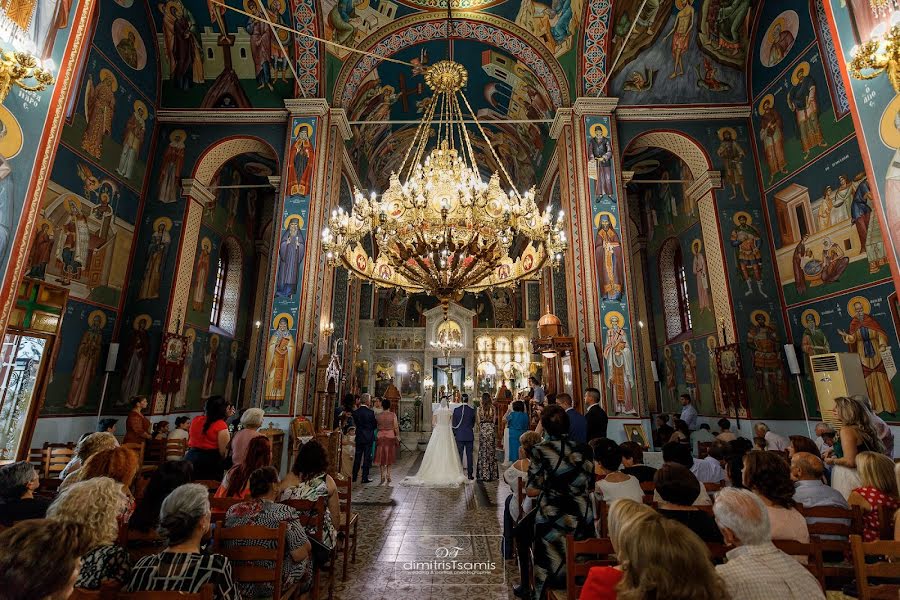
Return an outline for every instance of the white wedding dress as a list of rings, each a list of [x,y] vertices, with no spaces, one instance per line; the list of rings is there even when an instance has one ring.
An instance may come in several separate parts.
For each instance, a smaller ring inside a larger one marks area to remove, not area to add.
[[[453,487],[466,482],[467,478],[464,474],[455,439],[451,427],[452,411],[443,403],[435,414],[433,430],[420,467],[416,475],[407,477],[402,481],[402,485],[440,487]]]

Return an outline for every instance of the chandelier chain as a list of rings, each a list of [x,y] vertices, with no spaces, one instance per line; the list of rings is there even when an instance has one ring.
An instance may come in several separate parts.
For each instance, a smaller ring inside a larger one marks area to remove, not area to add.
[[[495,150],[464,93],[460,92],[460,95],[469,111],[474,122],[486,143],[492,155],[497,162],[500,169],[506,178],[512,192],[521,202],[523,199],[502,162],[499,158]]]

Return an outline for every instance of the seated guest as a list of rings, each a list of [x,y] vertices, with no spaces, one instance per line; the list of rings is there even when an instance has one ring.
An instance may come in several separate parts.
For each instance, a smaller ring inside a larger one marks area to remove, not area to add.
[[[675,430],[667,442],[680,442],[689,445],[691,435],[691,431],[686,422],[676,417],[673,425]]]
[[[681,465],[690,470],[694,464],[694,460],[691,455],[689,446],[678,442],[671,442],[663,446],[662,451],[663,459],[664,463],[676,463]],[[702,485],[699,493],[693,503],[694,506],[712,504],[710,497]],[[654,502],[658,503],[662,501],[658,491],[654,491]]]
[[[315,501],[322,497],[326,498],[325,530],[322,537],[323,544],[333,549],[337,538],[334,523],[339,519],[340,509],[336,485],[332,477],[327,474],[328,460],[325,448],[314,438],[300,447],[291,470],[282,482],[279,502],[292,499]],[[309,534],[316,535],[318,531],[308,530]]]
[[[682,465],[675,463],[666,463],[658,470],[654,479],[656,490],[662,500],[659,504],[658,512],[668,518],[673,519],[682,523],[706,542],[722,543],[722,536],[712,517],[692,504],[702,488],[701,484],[691,471]]]
[[[626,499],[614,501],[610,506],[608,516],[609,538],[614,551],[619,548],[621,536],[629,527],[633,523],[639,520],[650,518],[659,518],[658,514],[651,508],[644,504]],[[622,565],[606,566],[591,567],[586,578],[579,600],[617,600],[616,587],[622,577]]]
[[[153,440],[162,440],[167,439],[169,432],[169,425],[170,427],[169,421],[163,420],[157,422],[153,424],[152,429],[151,435]]]
[[[784,451],[788,449],[789,441],[784,437],[771,431],[765,423],[759,422],[754,427],[755,436],[765,438],[766,444],[765,450],[773,450]]]
[[[508,454],[505,458],[505,462],[509,462],[517,460],[519,455],[518,448],[518,441],[522,434],[529,430],[529,418],[525,411],[525,403],[519,400],[516,400],[508,405],[507,411],[504,417],[508,431]]]
[[[868,411],[860,401],[847,397],[836,397],[834,401],[834,414],[841,421],[840,442],[835,444],[833,453],[825,459],[826,464],[831,466],[831,485],[848,499],[852,490],[860,486],[860,479],[856,462],[857,454],[866,451],[884,453],[884,447],[872,422]]]
[[[21,520],[44,518],[50,502],[48,499],[34,496],[34,492],[39,488],[40,482],[37,472],[31,464],[25,461],[20,461],[0,467],[0,526],[9,527]]]
[[[816,437],[815,442],[821,456],[824,458],[828,456],[832,453],[835,440],[836,432],[832,426],[823,422],[821,422],[816,425],[815,429]]]
[[[67,600],[72,593],[81,568],[81,557],[87,550],[87,537],[82,534],[82,526],[72,523],[65,523],[43,519],[23,521],[0,533],[0,600]]]
[[[230,439],[230,435],[226,421],[229,415],[230,405],[223,396],[211,396],[205,401],[204,414],[193,418],[189,427],[188,450],[184,458],[193,464],[195,480],[205,480],[222,481],[225,465],[224,461]]]
[[[726,584],[713,568],[706,545],[693,533],[678,521],[662,518],[642,518],[629,523],[619,537],[617,557],[623,571],[622,579],[616,589],[618,598],[627,599],[682,600],[729,600]]]
[[[272,461],[272,449],[271,442],[268,437],[261,435],[251,439],[246,452],[244,459],[241,463],[234,466],[227,472],[215,494],[216,498],[245,498],[249,493],[249,483],[250,475],[258,468],[270,465]]]
[[[753,438],[753,449],[755,450],[764,451],[768,449],[768,441],[763,437],[757,436]]]
[[[97,432],[105,432],[115,434],[115,431],[118,420],[113,418],[104,418],[99,420],[98,425]]]
[[[527,482],[527,474],[530,463],[528,456],[532,447],[542,441],[541,436],[535,432],[529,431],[521,435],[519,441],[519,459],[511,464],[503,473],[503,480],[509,485],[512,492],[505,501],[503,534],[504,538],[504,559],[512,559],[513,526],[519,521],[521,516],[531,510],[531,499],[526,495],[522,503],[521,514],[517,496],[519,481]]]
[[[135,564],[125,591],[177,591],[197,594],[204,585],[212,584],[215,590],[214,595],[215,600],[241,600],[241,595],[233,582],[231,565],[227,558],[221,555],[201,552],[201,542],[209,530],[211,516],[208,490],[205,486],[197,484],[185,484],[176,489],[163,501],[160,511],[160,530],[168,545],[163,552],[139,559]]]
[[[779,453],[759,451],[753,451],[744,456],[743,485],[758,495],[767,509],[769,520],[771,539],[780,540],[792,540],[804,543],[809,543],[809,535],[806,521],[800,512],[796,510],[793,498],[794,486],[790,477],[790,467],[783,455]]]
[[[659,448],[668,443],[675,429],[669,424],[669,415],[665,414],[661,414],[656,416],[656,429],[654,433],[654,446]]]
[[[146,396],[135,396],[130,400],[131,410],[126,419],[126,433],[123,439],[123,443],[143,443],[152,438],[151,429],[151,424],[148,418],[141,413],[150,405]]]
[[[640,444],[630,441],[626,441],[618,445],[622,454],[622,472],[636,477],[640,483],[651,482],[656,471],[653,467],[643,464],[643,449]]]
[[[125,507],[127,500],[118,482],[106,477],[99,477],[73,484],[56,498],[49,508],[47,514],[48,519],[62,522],[81,524],[88,550],[82,557],[82,567],[74,587],[90,590],[98,590],[104,584],[114,584],[119,588],[128,581],[132,564],[131,558],[126,550],[115,543],[118,535],[118,516]]]
[[[240,422],[243,428],[237,432],[232,439],[231,444],[232,465],[237,466],[241,464],[247,456],[248,448],[250,441],[256,437],[264,435],[258,431],[262,425],[265,413],[263,409],[254,407],[245,410],[241,416]]]
[[[131,491],[131,487],[139,466],[134,452],[125,447],[118,447],[113,449],[101,451],[90,458],[78,472],[77,477],[78,481],[84,481],[99,477],[108,477],[119,483],[126,498],[126,507],[120,516],[121,523],[127,523],[135,508],[135,501]]]
[[[251,525],[277,529],[283,521],[287,524],[285,543],[285,555],[282,571],[282,582],[283,590],[291,589],[292,593],[305,593],[312,585],[312,575],[311,544],[300,521],[301,515],[295,510],[286,505],[274,502],[278,492],[278,474],[274,467],[264,466],[254,471],[250,477],[250,500],[234,505],[228,509],[224,523],[224,528],[231,528]],[[255,598],[270,597],[273,593],[273,585],[269,583],[256,584],[239,582],[238,586],[244,598]],[[251,565],[272,570],[275,565],[273,561],[254,561]],[[230,542],[237,546],[257,545],[271,549],[273,545],[256,544],[251,540]]]
[[[731,430],[731,423],[729,419],[725,418],[722,418],[718,420],[717,424],[720,430],[720,433],[716,435],[716,439],[725,442],[730,442],[738,438]]]
[[[639,482],[636,477],[623,473],[618,470],[621,465],[621,452],[618,445],[614,441],[607,438],[598,438],[591,441],[590,445],[593,449],[594,471],[597,476],[595,487],[595,491],[602,500],[608,504],[620,498],[626,498],[638,502],[642,501],[643,493]]]
[[[175,419],[175,428],[169,432],[167,439],[170,440],[183,440],[186,446],[189,434],[188,430],[190,426],[190,418],[186,416],[182,416]],[[171,461],[176,460],[180,460],[184,458],[184,452],[180,454],[167,454],[167,460]]]
[[[112,433],[106,432],[97,432],[88,435],[80,441],[76,447],[74,456],[60,473],[59,477],[64,480],[59,487],[60,491],[70,484],[75,482],[76,478],[68,482],[68,478],[78,471],[85,462],[92,456],[101,451],[115,448],[119,446],[118,441]]]
[[[794,482],[794,502],[806,508],[829,507],[848,509],[849,505],[846,499],[836,490],[823,482],[824,464],[818,456],[807,452],[796,452],[791,459],[791,478]],[[819,522],[833,522],[849,525],[849,521],[844,519],[806,517],[807,524],[811,525]],[[840,536],[823,535],[819,537],[830,539],[840,539]]]
[[[716,436],[712,435],[709,424],[702,423],[697,430],[692,432],[690,438],[693,455],[699,455],[699,443],[710,443],[716,440]]]
[[[861,485],[853,490],[848,499],[849,504],[859,506],[863,514],[863,541],[868,542],[881,539],[881,524],[879,518],[879,508],[884,507],[891,518],[900,506],[900,497],[894,472],[894,462],[884,454],[872,452],[861,452],[856,459]]]
[[[707,456],[702,459],[698,459],[694,458],[690,470],[697,478],[702,483],[720,483],[727,478],[725,471],[722,466],[724,460],[727,452],[727,446],[724,442],[718,441],[714,441],[710,447]]]
[[[159,523],[159,516],[160,508],[165,498],[173,491],[180,486],[191,482],[193,469],[192,464],[184,460],[170,461],[164,463],[153,472],[141,498],[138,502],[134,512],[128,524],[130,529],[148,533],[156,529]]]
[[[805,436],[799,435],[790,435],[789,440],[788,454],[792,457],[796,453],[802,452],[812,454],[821,457],[818,448],[813,440]]]
[[[894,450],[894,436],[890,427],[873,409],[869,397],[865,395],[859,394],[852,397],[857,401],[863,405],[868,413],[870,421],[874,427],[881,442],[884,447],[884,452],[889,458],[893,458]]]
[[[713,508],[716,521],[722,532],[726,544],[735,548],[727,553],[728,562],[715,568],[727,585],[728,595],[733,600],[777,599],[782,600],[824,600],[824,595],[815,577],[799,562],[776,548],[773,544],[769,521],[769,513],[759,496],[748,490],[725,488],[719,494]]]

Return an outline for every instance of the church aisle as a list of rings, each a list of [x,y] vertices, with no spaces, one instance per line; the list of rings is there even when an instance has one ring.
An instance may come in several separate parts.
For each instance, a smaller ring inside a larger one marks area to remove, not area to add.
[[[513,562],[505,565],[500,550],[503,506],[497,502],[498,486],[503,500],[509,489],[504,483],[473,483],[454,489],[434,489],[402,486],[396,483],[417,470],[422,454],[417,452],[403,452],[393,470],[391,486],[380,486],[376,483],[354,487],[354,509],[361,515],[356,565],[351,562],[346,582],[341,582],[338,568],[335,598],[342,600],[470,599],[507,600],[514,598],[510,591],[517,575]],[[425,565],[410,564],[436,561],[448,563],[455,559],[457,563],[495,563],[468,567],[424,569]],[[377,471],[373,469],[372,477],[378,482]]]

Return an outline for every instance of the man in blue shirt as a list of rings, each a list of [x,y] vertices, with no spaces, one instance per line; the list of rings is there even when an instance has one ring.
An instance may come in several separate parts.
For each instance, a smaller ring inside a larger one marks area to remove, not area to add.
[[[687,425],[689,430],[694,431],[698,429],[698,412],[692,404],[692,397],[688,394],[681,394],[680,399],[683,408],[680,417]]]
[[[531,376],[528,380],[529,385],[532,390],[532,397],[534,401],[540,405],[543,405],[545,401],[545,392],[543,388],[535,377]]]

